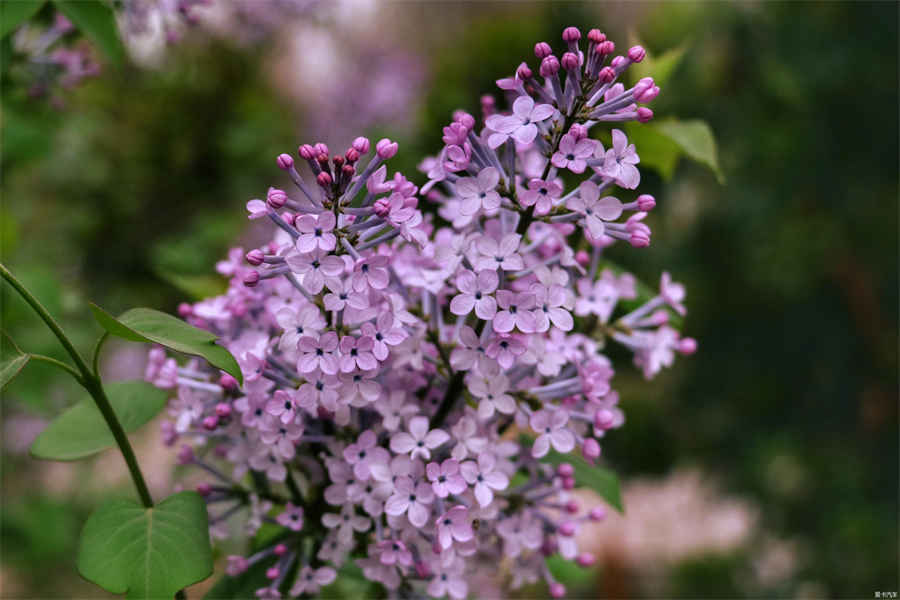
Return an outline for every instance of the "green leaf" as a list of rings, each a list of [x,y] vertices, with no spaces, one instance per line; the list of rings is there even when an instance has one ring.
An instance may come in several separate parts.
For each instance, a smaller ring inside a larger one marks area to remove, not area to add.
[[[266,561],[259,561],[237,576],[224,575],[203,597],[208,600],[225,600],[254,598],[256,590],[267,586],[270,582],[266,576],[266,571],[272,565]]]
[[[80,30],[95,42],[111,62],[118,65],[122,62],[124,55],[124,49],[120,39],[113,10],[106,3],[99,0],[53,0],[56,7]]]
[[[44,3],[44,0],[5,0],[0,3],[0,38],[4,37],[23,23],[36,14]]]
[[[0,390],[2,390],[24,367],[28,362],[31,356],[27,354],[19,354],[19,355],[9,360],[0,363]]]
[[[168,314],[145,308],[138,308],[127,311],[117,318],[92,303],[91,308],[98,323],[109,333],[131,341],[142,342],[153,342],[183,353],[203,357],[212,365],[227,372],[242,383],[242,375],[238,364],[232,355],[223,347],[215,343],[216,338],[214,334],[192,326]]]
[[[679,158],[683,153],[680,146],[675,142],[655,129],[652,123],[646,124],[631,123],[625,123],[625,131],[630,143],[634,143],[638,151],[641,168],[648,167],[658,171],[665,180],[671,179]]]
[[[37,458],[64,461],[77,460],[114,446],[115,441],[102,415],[91,398],[86,398],[65,411],[37,436],[31,447],[31,454]],[[133,432],[149,421],[162,410],[168,397],[167,393],[142,380],[107,383],[104,388],[114,410],[126,432]]]
[[[672,74],[680,63],[687,49],[687,45],[683,43],[662,53],[655,57],[648,51],[643,61],[639,63],[632,64],[628,70],[632,77],[632,81],[636,82],[645,77],[652,77],[656,85],[662,88],[668,81]]]
[[[159,277],[190,296],[193,300],[199,300],[210,297],[220,295],[226,292],[227,288],[227,282],[220,277],[198,274],[189,274],[179,273],[162,269],[156,269],[156,272]]]
[[[697,120],[680,121],[672,119],[654,122],[654,128],[678,144],[681,148],[690,158],[707,166],[714,172],[720,184],[724,183],[725,179],[718,162],[716,142],[711,129],[705,121]]]
[[[77,568],[83,577],[113,593],[127,593],[128,598],[172,598],[180,589],[205,579],[212,573],[213,563],[208,531],[208,517],[205,502],[196,492],[180,492],[149,509],[127,500],[110,500],[91,515],[82,532],[77,555]]]
[[[618,478],[614,472],[604,467],[590,465],[580,457],[576,455],[563,455],[551,450],[549,454],[541,460],[552,465],[558,465],[562,463],[570,463],[574,468],[575,472],[574,477],[578,486],[591,489],[597,493],[609,504],[620,513],[624,514],[624,510]]]

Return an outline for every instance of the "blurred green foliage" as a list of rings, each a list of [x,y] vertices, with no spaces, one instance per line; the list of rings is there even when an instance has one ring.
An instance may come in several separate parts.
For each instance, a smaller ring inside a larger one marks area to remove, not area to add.
[[[430,58],[433,83],[393,166],[413,177],[417,160],[440,146],[441,130],[457,107],[477,113],[480,94],[497,92],[493,80],[512,73],[540,38],[558,45],[559,33],[566,25],[599,26],[622,48],[633,38],[647,43],[656,76],[666,75],[652,127],[626,126],[643,160],[641,192],[656,195],[653,246],[643,251],[614,247],[609,255],[652,285],[664,268],[687,285],[689,313],[683,327],[701,343],[698,353],[647,385],[634,369],[623,369],[619,385],[628,425],[605,440],[604,455],[625,482],[634,475],[663,475],[681,464],[698,465],[724,479],[728,491],[759,504],[762,531],[798,542],[803,550],[797,569],[785,580],[748,584],[752,547],[724,556],[692,559],[651,583],[602,564],[598,582],[573,576],[573,594],[628,596],[707,597],[786,597],[814,590],[827,597],[871,597],[872,591],[898,589],[897,254],[898,144],[897,3],[748,3],[584,4],[548,3],[409,6],[410,18],[422,19],[417,49]],[[302,122],[264,76],[260,65],[266,49],[239,50],[223,42],[180,45],[158,72],[123,66],[73,92],[64,113],[3,88],[1,255],[83,346],[98,332],[84,309],[89,298],[117,312],[135,304],[170,310],[190,294],[206,294],[212,266],[247,228],[241,205],[271,185],[285,185],[272,158],[304,141]],[[44,577],[56,565],[72,573],[72,547],[86,512],[81,501],[38,493],[39,482],[27,480],[31,459],[7,453],[4,467],[3,556],[39,595],[61,595]],[[45,365],[31,365],[4,395],[4,409],[52,414],[71,403],[72,389]],[[686,160],[660,124],[669,118],[706,121],[715,135],[724,185],[708,168]],[[3,288],[3,326],[25,350],[61,357],[47,331]]]

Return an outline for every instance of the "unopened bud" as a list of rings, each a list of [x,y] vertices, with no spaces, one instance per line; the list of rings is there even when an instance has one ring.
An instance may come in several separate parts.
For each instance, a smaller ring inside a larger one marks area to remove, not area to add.
[[[544,42],[538,42],[534,47],[534,52],[536,57],[541,60],[552,54],[552,49],[548,43]]]
[[[254,249],[246,253],[245,257],[248,263],[254,266],[258,266],[262,264],[264,259],[264,254],[258,249]]]
[[[277,157],[276,161],[279,168],[283,170],[288,170],[292,168],[294,164],[293,158],[290,155],[282,153]]]

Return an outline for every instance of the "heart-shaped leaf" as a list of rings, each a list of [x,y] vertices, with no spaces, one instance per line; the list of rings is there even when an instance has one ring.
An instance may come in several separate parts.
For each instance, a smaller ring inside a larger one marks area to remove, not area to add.
[[[44,4],[44,0],[8,0],[0,3],[0,38],[5,36],[17,27],[37,13],[40,8]]]
[[[577,455],[563,455],[551,450],[548,455],[541,459],[544,462],[555,465],[563,463],[570,463],[575,470],[574,477],[578,486],[590,489],[596,492],[608,503],[619,512],[624,514],[624,510],[618,478],[614,472],[607,468],[591,465]]]
[[[223,347],[215,343],[216,336],[206,331],[192,326],[168,314],[145,308],[138,308],[127,311],[117,318],[92,303],[91,308],[98,323],[109,333],[131,341],[142,342],[154,342],[180,352],[203,357],[212,365],[234,376],[241,383],[242,375],[239,366],[233,356]]]
[[[92,513],[82,532],[77,555],[77,568],[83,577],[113,593],[127,593],[128,598],[172,598],[180,589],[204,579],[212,573],[213,564],[208,531],[208,517],[205,502],[196,492],[180,492],[149,509],[127,500],[111,500]]]
[[[100,0],[53,0],[56,6],[73,24],[77,28],[96,43],[110,61],[116,64],[121,63],[125,53],[118,32],[113,10],[105,3]]]
[[[24,367],[28,362],[31,356],[27,354],[19,354],[19,355],[0,363],[0,390],[2,390]]]
[[[725,177],[719,165],[716,143],[712,130],[706,122],[701,120],[695,120],[679,121],[674,118],[652,123],[655,129],[679,145],[686,155],[692,159],[705,165],[713,171],[719,183],[724,183]]]
[[[65,411],[37,436],[31,447],[31,454],[37,458],[64,461],[76,460],[99,452],[115,445],[115,441],[102,415],[91,398],[87,398]],[[134,431],[153,418],[165,405],[169,394],[144,381],[127,381],[105,384],[104,389],[119,420],[126,432]]]

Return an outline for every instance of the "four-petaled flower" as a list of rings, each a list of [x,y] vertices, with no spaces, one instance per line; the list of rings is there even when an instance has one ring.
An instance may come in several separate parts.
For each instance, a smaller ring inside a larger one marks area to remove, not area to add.
[[[563,409],[550,410],[542,409],[533,413],[529,420],[529,425],[538,435],[534,442],[532,449],[532,457],[539,458],[545,456],[549,451],[551,444],[556,451],[564,454],[573,450],[575,446],[575,437],[566,427],[569,417],[568,413]]]
[[[455,184],[457,192],[461,199],[460,208],[460,214],[467,216],[473,215],[482,209],[489,212],[498,209],[501,203],[500,194],[495,190],[500,178],[499,171],[493,167],[486,167],[480,171],[477,177],[462,177]]]
[[[493,319],[497,311],[497,302],[491,294],[496,290],[499,284],[499,278],[495,270],[480,270],[477,275],[468,270],[461,270],[457,276],[456,281],[457,287],[461,293],[452,298],[450,309],[453,314],[460,316],[468,315],[474,307],[477,318],[485,320]]]
[[[430,459],[432,450],[449,441],[449,435],[441,429],[428,430],[428,419],[422,416],[417,416],[410,419],[408,426],[409,433],[405,432],[394,433],[390,441],[390,447],[393,452],[400,454],[409,453],[411,459],[419,457]]]

